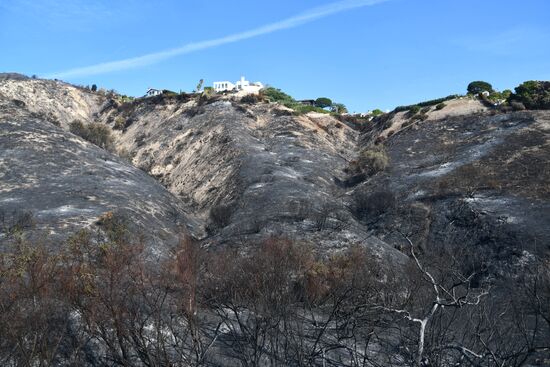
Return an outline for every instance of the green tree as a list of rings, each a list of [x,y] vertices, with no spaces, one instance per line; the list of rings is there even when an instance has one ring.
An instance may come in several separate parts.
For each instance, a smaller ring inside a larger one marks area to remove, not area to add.
[[[315,106],[317,107],[324,108],[332,106],[332,100],[328,98],[324,97],[320,97],[315,100]]]
[[[469,94],[478,94],[483,92],[486,91],[490,93],[493,93],[494,91],[491,84],[488,83],[483,81],[473,81],[468,85],[467,90]]]
[[[515,88],[515,93],[510,96],[509,100],[523,103],[528,109],[550,109],[550,82],[544,81],[527,81]]]
[[[348,112],[347,108],[344,104],[340,103],[333,103],[331,106],[331,111],[337,113],[341,114],[346,113]]]
[[[200,79],[199,82],[196,87],[196,92],[200,92],[204,83],[204,80],[202,79]]]
[[[375,109],[371,111],[371,114],[374,116],[378,116],[384,113],[382,110],[378,109]]]
[[[97,86],[96,84],[92,84],[91,89],[92,92],[96,92],[97,90]]]

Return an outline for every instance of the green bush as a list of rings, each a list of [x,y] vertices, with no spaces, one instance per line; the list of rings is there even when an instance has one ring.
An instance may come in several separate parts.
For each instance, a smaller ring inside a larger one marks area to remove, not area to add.
[[[376,117],[377,116],[382,115],[384,112],[382,110],[378,109],[375,109],[371,111],[371,114]]]
[[[513,101],[522,103],[527,109],[550,109],[550,81],[527,81],[515,88],[515,94],[511,94],[508,100],[509,102]]]
[[[435,110],[441,110],[446,107],[446,104],[442,102],[442,103],[437,104],[435,108],[437,109]]]
[[[278,102],[283,104],[287,103],[291,103],[295,102],[294,98],[287,94],[283,92],[279,89],[271,87],[266,87],[268,88],[263,88],[260,92],[261,96],[263,97],[270,102]]]
[[[86,125],[80,121],[76,120],[70,124],[70,130],[73,134],[77,135],[90,142],[104,149],[112,151],[114,148],[114,139],[108,126],[98,123],[91,123]]]
[[[413,105],[415,106],[411,106],[407,114],[411,117],[415,115],[420,112],[421,108],[419,105]]]
[[[494,91],[491,84],[488,83],[483,81],[473,81],[467,86],[467,90],[469,94],[478,94],[483,92],[486,91],[490,93],[493,93]]]
[[[305,114],[311,112],[325,113],[326,114],[330,113],[330,112],[322,108],[314,106],[309,105],[305,105],[298,103],[288,103],[284,105],[294,110],[296,114],[300,115],[301,114]]]

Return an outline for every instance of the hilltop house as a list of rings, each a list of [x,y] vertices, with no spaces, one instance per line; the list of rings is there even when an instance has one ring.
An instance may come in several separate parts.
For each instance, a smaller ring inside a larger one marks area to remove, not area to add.
[[[213,83],[213,87],[216,92],[231,91],[236,91],[238,92],[243,91],[246,93],[258,93],[263,87],[263,83],[259,82],[252,83],[246,80],[242,75],[240,80],[234,83],[227,81],[221,81]]]
[[[149,88],[146,93],[145,96],[145,97],[149,97],[156,96],[162,94],[162,91],[157,89],[151,88]]]
[[[310,106],[315,106],[315,100],[309,99],[305,99],[307,100],[298,100],[297,102],[303,105]]]

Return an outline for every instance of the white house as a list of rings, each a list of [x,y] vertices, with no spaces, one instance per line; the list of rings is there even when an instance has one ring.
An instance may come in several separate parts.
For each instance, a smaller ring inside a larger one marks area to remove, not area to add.
[[[157,89],[152,88],[148,88],[148,89],[145,95],[146,97],[150,97],[162,94],[162,91]]]
[[[263,83],[259,82],[252,83],[246,80],[242,75],[240,80],[234,83],[226,81],[214,82],[213,87],[216,92],[231,91],[235,91],[239,92],[242,91],[245,93],[258,93],[263,87]]]
[[[222,81],[218,82],[214,82],[213,84],[213,87],[216,92],[231,91],[235,89],[235,85],[232,83],[228,81]]]

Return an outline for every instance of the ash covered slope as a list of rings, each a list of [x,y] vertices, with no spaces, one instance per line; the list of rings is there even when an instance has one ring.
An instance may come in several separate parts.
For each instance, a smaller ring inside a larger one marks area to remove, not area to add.
[[[366,150],[378,142],[384,145],[392,163],[387,170],[355,188],[355,196],[385,197],[387,205],[379,210],[375,218],[366,212],[362,220],[383,240],[396,246],[405,245],[401,237],[390,229],[397,228],[409,235],[418,243],[432,249],[441,246],[465,247],[477,265],[486,260],[484,266],[500,268],[524,263],[534,253],[550,252],[550,113],[546,111],[503,112],[477,108],[472,112],[472,100],[452,101],[455,108],[446,117],[445,110],[428,112],[428,118],[424,120],[407,119],[406,112],[378,119],[363,132],[361,146]],[[455,113],[462,105],[471,112],[464,114]],[[385,139],[379,137],[390,135]]]
[[[25,225],[33,226],[26,232],[27,236],[50,234],[50,240],[63,239],[82,228],[93,228],[98,218],[108,212],[118,213],[127,218],[133,230],[143,232],[150,251],[155,254],[163,253],[167,245],[174,243],[181,232],[195,227],[194,222],[187,217],[182,204],[152,178],[108,152],[93,145],[32,114],[19,104],[0,97],[0,208],[4,231],[0,238],[5,240],[9,233],[9,228],[19,224],[22,214],[31,213],[32,219],[27,217]]]
[[[196,96],[161,96],[124,103],[115,96],[95,93],[57,81],[31,79],[5,74],[0,82],[0,97],[22,115],[14,120],[12,111],[4,114],[3,121],[9,134],[4,135],[3,148],[20,139],[12,149],[19,149],[20,159],[5,160],[6,170],[22,172],[41,184],[37,188],[14,176],[3,176],[5,191],[2,201],[4,210],[12,210],[15,205],[35,212],[38,217],[48,214],[46,221],[52,225],[58,218],[60,229],[68,216],[75,227],[92,224],[103,212],[117,208],[140,214],[129,217],[141,227],[151,229],[153,238],[161,240],[170,225],[164,223],[177,221],[183,205],[190,215],[202,219],[193,232],[213,245],[226,244],[254,243],[272,235],[280,235],[308,242],[323,250],[365,243],[379,255],[402,258],[397,251],[375,238],[367,238],[366,228],[353,218],[343,199],[346,193],[333,182],[354,155],[357,132],[329,116],[321,115],[293,116],[290,110],[276,104],[260,103],[245,104],[229,96],[203,99]],[[95,147],[64,131],[73,120],[102,123],[112,128],[117,152],[131,158],[133,164],[150,175],[145,174],[126,166],[107,152]],[[176,197],[165,197],[166,191],[152,192],[153,176]],[[33,141],[24,141],[34,129],[40,132]],[[100,197],[106,194],[99,204],[85,198]],[[38,159],[39,150],[48,150]]]
[[[272,235],[280,235],[310,242],[323,251],[358,244],[366,244],[380,256],[402,257],[399,253],[376,238],[368,237],[366,228],[354,219],[344,199],[347,192],[335,183],[335,177],[340,177],[348,163],[355,155],[356,131],[328,115],[311,113],[306,115],[296,116],[280,105],[260,102],[249,104],[230,97],[203,100],[170,98],[147,99],[113,108],[102,116],[105,122],[124,121],[125,128],[118,135],[119,147],[132,157],[133,163],[155,177],[173,193],[182,199],[194,213],[204,219],[209,236],[207,242],[213,244],[253,242]]]
[[[67,154],[82,147],[85,142],[45,122],[51,115],[65,130],[73,119],[99,122],[111,127],[116,139],[116,149],[149,176],[128,167],[113,171],[111,162],[120,162],[108,153],[86,144],[95,154],[95,162],[86,164],[102,170],[112,178],[109,190],[119,191],[120,197],[89,216],[81,216],[80,221],[89,223],[104,209],[115,206],[132,208],[137,197],[141,200],[149,194],[136,191],[141,182],[153,185],[152,176],[174,195],[148,201],[163,213],[152,215],[164,223],[166,218],[181,215],[183,206],[190,215],[200,218],[201,226],[208,234],[199,236],[212,245],[252,243],[272,235],[281,235],[312,243],[319,249],[328,250],[355,244],[366,244],[379,255],[402,260],[402,255],[394,249],[404,246],[400,231],[425,247],[452,244],[468,245],[477,253],[487,253],[505,262],[511,259],[519,261],[537,246],[540,251],[549,243],[549,179],[548,111],[530,111],[505,113],[487,108],[477,100],[466,98],[447,101],[447,107],[422,112],[423,119],[412,118],[405,112],[383,116],[366,125],[361,133],[331,116],[313,113],[296,116],[288,109],[277,104],[261,102],[247,103],[231,96],[200,97],[187,95],[161,96],[123,103],[114,96],[105,96],[58,82],[10,77],[0,81],[0,93],[15,109],[31,111],[26,129],[45,129],[44,143],[56,146]],[[376,142],[384,146],[391,162],[385,171],[368,175],[356,186],[346,175],[361,150],[370,149]],[[115,180],[129,174],[133,175],[134,192]],[[100,192],[104,184],[92,179],[83,185],[94,183]],[[72,147],[63,147],[59,139],[68,139]],[[72,173],[75,180],[85,174],[85,170]],[[42,168],[40,180],[51,179]],[[155,228],[154,223],[143,220],[145,227]],[[40,193],[46,198],[53,186]],[[80,157],[73,156],[76,167]]]

